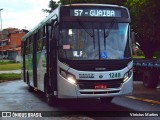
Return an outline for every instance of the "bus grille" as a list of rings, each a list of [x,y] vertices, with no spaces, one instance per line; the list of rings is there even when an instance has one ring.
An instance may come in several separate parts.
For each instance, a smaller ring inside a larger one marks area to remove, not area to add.
[[[123,79],[115,79],[113,80],[77,80],[77,85],[78,85],[80,89],[95,89],[95,85],[102,84],[107,86],[107,88],[119,88],[123,82]]]
[[[77,70],[82,71],[107,71],[120,70],[126,67],[131,60],[132,62],[132,59],[115,60],[74,60],[60,59],[61,62],[66,64],[70,67]]]
[[[116,90],[114,91],[107,91],[97,92],[93,91],[95,92],[90,91],[92,92],[79,92],[82,94],[105,94],[116,93],[120,92],[120,90]]]

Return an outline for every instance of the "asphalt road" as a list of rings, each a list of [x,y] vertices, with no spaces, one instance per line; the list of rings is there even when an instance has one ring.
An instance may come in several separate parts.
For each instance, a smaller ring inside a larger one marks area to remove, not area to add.
[[[88,120],[93,119],[100,120],[113,119],[111,120],[117,119],[117,115],[121,114],[125,115],[125,112],[127,112],[126,115],[134,113],[140,114],[143,110],[145,113],[150,112],[150,111],[156,114],[156,111],[159,111],[159,116],[160,114],[160,88],[154,89],[147,89],[143,87],[141,82],[134,82],[134,91],[132,96],[117,97],[113,99],[112,103],[110,104],[101,103],[98,99],[87,99],[73,100],[69,100],[61,101],[56,107],[48,106],[45,100],[44,94],[40,92],[36,92],[32,93],[28,92],[27,87],[27,86],[23,81],[19,80],[15,81],[13,81],[1,83],[0,86],[0,111],[50,111],[55,112],[60,111],[59,113],[66,111],[71,111],[74,113],[73,114],[66,117],[61,114],[60,113],[60,116],[53,117],[59,120],[60,119],[64,119],[68,120],[72,119],[76,119],[81,120],[79,119]],[[124,119],[123,120],[133,119],[137,120],[138,119],[145,120],[152,119],[156,120],[160,119],[160,115],[159,117],[122,117],[118,118],[118,120]],[[110,113],[112,116],[110,119],[108,116]],[[50,117],[51,118],[44,118],[47,119],[54,119]],[[77,113],[76,111],[81,111]],[[114,115],[115,113],[115,117],[113,117]],[[7,118],[2,118],[5,119]],[[43,117],[42,120],[44,119]]]

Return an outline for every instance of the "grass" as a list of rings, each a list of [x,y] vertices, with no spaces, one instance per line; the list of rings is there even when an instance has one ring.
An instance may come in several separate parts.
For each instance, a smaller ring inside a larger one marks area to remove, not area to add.
[[[0,61],[0,71],[11,70],[16,70],[21,69],[21,67],[20,63],[16,63],[15,61],[3,60],[4,61]]]
[[[11,73],[2,73],[4,74],[0,74],[0,82],[3,80],[7,81],[10,80],[17,80],[21,79],[21,74]]]
[[[6,64],[5,62],[4,64],[0,64],[0,69],[1,71],[10,70],[16,70],[21,69],[21,67],[20,63],[8,63]]]
[[[9,70],[7,71],[12,70],[17,70],[21,68],[21,64],[19,63],[14,62],[16,61],[11,61],[3,60],[5,61],[0,61],[0,71],[4,71]],[[21,73],[17,74],[18,73],[4,73],[0,74],[0,83],[3,82],[8,81],[17,80],[21,79]]]
[[[137,56],[133,55],[133,58],[145,58],[145,56]],[[153,56],[153,59],[158,58],[155,56]]]
[[[133,54],[133,58],[145,58],[145,56],[134,56]]]

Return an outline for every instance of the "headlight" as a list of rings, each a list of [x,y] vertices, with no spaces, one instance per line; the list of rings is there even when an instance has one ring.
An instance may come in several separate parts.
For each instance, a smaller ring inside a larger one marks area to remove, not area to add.
[[[124,76],[123,82],[126,82],[131,76],[133,72],[133,70],[131,68]]]
[[[75,77],[69,74],[68,74],[67,78],[68,82],[72,83],[70,84],[75,84],[76,82]]]
[[[66,72],[68,71],[62,70],[60,67],[60,72],[59,72],[61,76],[65,78],[68,82],[72,84],[76,84],[76,81],[75,76],[70,73]]]

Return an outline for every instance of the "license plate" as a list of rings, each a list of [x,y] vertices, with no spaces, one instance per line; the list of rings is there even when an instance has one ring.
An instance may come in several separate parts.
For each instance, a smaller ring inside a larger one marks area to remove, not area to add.
[[[105,84],[97,84],[96,86],[95,84],[95,89],[106,89],[107,87],[107,85]]]

